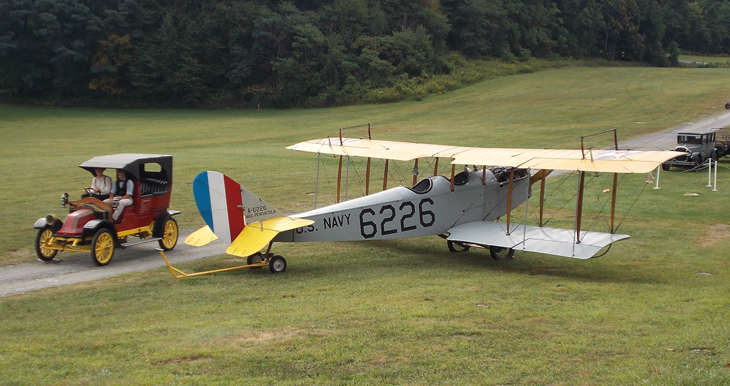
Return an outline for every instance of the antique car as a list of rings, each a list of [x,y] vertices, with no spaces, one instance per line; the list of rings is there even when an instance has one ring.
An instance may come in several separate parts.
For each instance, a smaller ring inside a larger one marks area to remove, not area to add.
[[[704,163],[710,158],[717,161],[718,155],[715,146],[715,140],[716,134],[713,130],[712,132],[694,133],[677,133],[677,144],[673,151],[683,152],[686,153],[662,164],[662,169],[666,171],[672,166],[695,167]]]
[[[172,155],[134,154],[119,154],[96,157],[82,163],[79,167],[88,171],[93,175],[96,168],[123,170],[133,184],[132,205],[125,207],[116,224],[112,219],[112,214],[118,203],[114,201],[107,203],[92,196],[69,202],[68,192],[61,196],[62,207],[69,206],[69,213],[63,221],[51,215],[38,219],[33,226],[38,231],[35,240],[36,256],[43,261],[50,261],[61,251],[89,252],[94,263],[101,266],[110,262],[117,248],[124,248],[146,242],[159,242],[159,247],[167,251],[172,250],[177,245],[179,230],[174,216],[181,212],[169,209],[172,187]]]

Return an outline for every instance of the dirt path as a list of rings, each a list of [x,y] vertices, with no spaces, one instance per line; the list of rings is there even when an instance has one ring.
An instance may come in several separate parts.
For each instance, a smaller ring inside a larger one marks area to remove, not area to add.
[[[149,243],[117,251],[110,265],[103,267],[96,267],[87,253],[59,253],[61,261],[48,263],[37,261],[12,266],[0,267],[0,296],[4,296],[56,286],[96,280],[121,274],[151,269],[164,266],[164,262],[156,250],[157,243]],[[730,110],[721,114],[696,122],[683,125],[643,137],[625,141],[620,144],[620,149],[649,150],[667,150],[674,147],[677,133],[685,131],[704,131],[714,128],[730,126]],[[183,240],[191,230],[187,231],[180,238],[177,248],[167,255],[173,265],[217,255],[225,253],[226,246],[219,242],[200,248],[191,247],[184,244]]]
[[[158,246],[156,242],[131,247],[124,250],[117,250],[110,264],[102,267],[95,266],[88,253],[75,253],[63,252],[58,254],[56,260],[46,263],[39,261],[10,266],[0,267],[0,296],[4,296],[56,286],[96,280],[126,273],[147,270],[165,266],[165,262],[156,250]],[[197,248],[184,244],[184,239],[193,230],[189,230],[180,235],[179,243],[174,250],[165,254],[173,265],[217,255],[224,254],[227,246],[217,242],[205,247]]]

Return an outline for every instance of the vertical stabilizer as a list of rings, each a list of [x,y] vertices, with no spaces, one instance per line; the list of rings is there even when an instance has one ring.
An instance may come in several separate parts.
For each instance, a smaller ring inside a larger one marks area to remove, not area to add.
[[[207,225],[218,238],[229,244],[242,232],[246,224],[275,217],[278,215],[275,209],[232,179],[218,172],[212,171],[204,171],[197,175],[193,182],[193,192],[198,210]]]

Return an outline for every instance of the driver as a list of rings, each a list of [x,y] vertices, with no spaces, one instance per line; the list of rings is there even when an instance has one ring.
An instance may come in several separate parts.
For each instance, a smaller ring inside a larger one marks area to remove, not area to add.
[[[115,197],[119,197],[118,206],[114,212],[112,217],[115,224],[120,222],[118,220],[124,209],[124,208],[133,204],[132,196],[134,189],[134,182],[127,178],[126,172],[121,169],[117,169],[117,179],[114,185],[113,185],[108,199],[103,201],[107,203],[111,203]]]
[[[95,175],[92,179],[91,186],[82,196],[82,198],[87,197],[91,197],[96,198],[102,200],[110,195],[112,187],[112,179],[108,176],[104,175],[105,168],[94,168]]]

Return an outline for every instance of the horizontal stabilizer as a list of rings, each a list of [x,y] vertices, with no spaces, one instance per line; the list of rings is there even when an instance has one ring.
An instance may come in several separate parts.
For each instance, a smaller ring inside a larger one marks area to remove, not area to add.
[[[199,247],[204,246],[218,239],[218,238],[212,231],[209,226],[204,226],[204,227],[196,231],[191,234],[185,239],[185,243],[189,245]]]
[[[286,217],[278,217],[248,224],[241,232],[227,249],[226,253],[237,256],[244,257],[250,256],[264,248],[278,233],[310,225],[314,223],[312,220]]]
[[[507,234],[505,223],[477,221],[460,225],[450,229],[447,240],[482,245],[487,245],[546,254],[584,259],[591,258],[603,248],[615,242],[629,238],[629,235],[582,231],[580,235],[580,242],[575,244],[575,230],[560,229],[543,227],[519,225],[513,227],[511,233]]]

